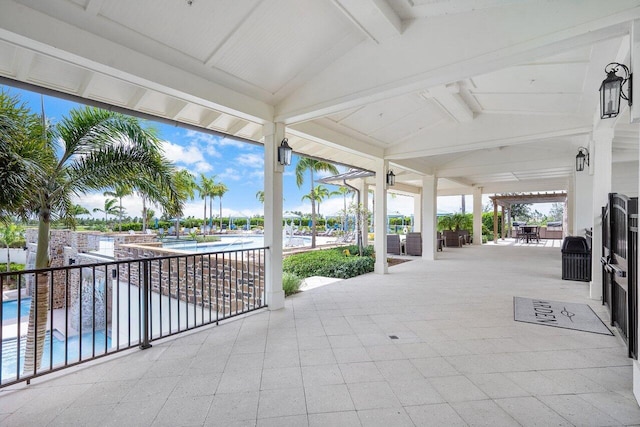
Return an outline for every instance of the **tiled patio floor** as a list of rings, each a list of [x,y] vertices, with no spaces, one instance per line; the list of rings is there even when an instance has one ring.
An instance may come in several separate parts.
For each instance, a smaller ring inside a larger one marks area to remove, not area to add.
[[[372,274],[319,287],[287,299],[286,309],[274,312],[265,311],[160,343],[145,351],[133,351],[80,368],[75,368],[0,392],[0,425],[111,425],[118,426],[171,425],[277,426],[546,425],[619,425],[640,424],[640,410],[632,395],[631,365],[620,337],[513,322],[513,295],[590,304],[603,319],[607,315],[598,301],[588,300],[588,284],[561,280],[561,255],[559,247],[488,245],[482,247],[446,248],[436,263],[417,260],[392,267],[386,276]]]

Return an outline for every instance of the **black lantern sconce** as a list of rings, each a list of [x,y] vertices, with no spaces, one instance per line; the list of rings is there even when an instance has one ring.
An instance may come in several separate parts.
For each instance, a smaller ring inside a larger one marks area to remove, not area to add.
[[[68,265],[72,265],[76,263],[76,260],[73,258],[69,258],[68,263]]]
[[[394,186],[395,184],[395,175],[392,170],[389,170],[387,174],[386,175],[386,182],[388,186]]]
[[[620,109],[620,99],[627,100],[630,107],[632,104],[632,76],[628,67],[623,64],[614,62],[609,64],[604,68],[607,75],[606,79],[602,83],[600,89],[600,97],[601,119],[616,117]],[[624,71],[624,77],[617,75],[618,70]],[[627,95],[623,91],[623,87],[627,82]]]
[[[576,171],[579,172],[584,171],[585,167],[586,166],[584,165],[589,166],[589,152],[587,148],[583,147],[579,147],[579,150],[577,155],[576,156]]]
[[[291,164],[292,152],[292,148],[288,144],[288,139],[284,138],[281,143],[281,144],[278,148],[278,163],[284,166],[287,166]]]

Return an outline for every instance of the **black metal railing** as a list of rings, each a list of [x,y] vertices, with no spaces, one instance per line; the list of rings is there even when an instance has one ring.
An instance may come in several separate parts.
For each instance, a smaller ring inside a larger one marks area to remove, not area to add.
[[[264,264],[266,248],[231,251],[154,257],[123,261],[86,264],[0,274],[0,286],[16,287],[17,299],[0,305],[0,361],[0,388],[136,346],[144,349],[150,347],[152,341],[265,307],[265,283]],[[44,326],[40,334],[32,331],[30,318],[43,317],[43,312],[47,318],[37,323]],[[39,363],[34,362],[40,352]]]

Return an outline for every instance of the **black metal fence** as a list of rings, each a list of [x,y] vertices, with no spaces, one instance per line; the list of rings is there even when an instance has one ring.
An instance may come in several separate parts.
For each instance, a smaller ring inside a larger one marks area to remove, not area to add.
[[[136,346],[147,349],[152,341],[265,307],[265,285],[264,262],[266,248],[233,251],[167,256],[123,261],[88,264],[0,274],[0,286],[16,287],[16,299],[2,304],[0,311],[1,326],[0,333],[0,388]]]

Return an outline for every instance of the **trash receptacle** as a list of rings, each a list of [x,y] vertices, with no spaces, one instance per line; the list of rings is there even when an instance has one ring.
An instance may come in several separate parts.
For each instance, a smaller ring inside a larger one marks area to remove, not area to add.
[[[569,236],[564,239],[562,249],[562,280],[587,281],[591,281],[591,251],[584,237],[576,236]]]

